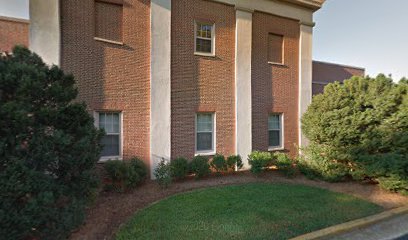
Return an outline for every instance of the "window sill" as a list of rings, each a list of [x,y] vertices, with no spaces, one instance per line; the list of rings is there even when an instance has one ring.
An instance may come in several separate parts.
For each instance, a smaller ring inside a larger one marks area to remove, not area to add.
[[[212,151],[210,152],[197,152],[196,151],[195,156],[212,156],[216,155],[216,152]]]
[[[268,62],[268,64],[278,66],[285,67],[287,66],[283,63],[282,63]]]
[[[101,157],[98,162],[98,163],[102,163],[112,160],[118,160],[122,161],[124,159],[120,156],[112,156],[108,157]]]
[[[122,42],[115,41],[102,38],[96,37],[94,37],[95,42],[96,41],[108,43],[122,46],[125,44]]]
[[[215,54],[209,53],[194,52],[194,55],[197,56],[214,57],[215,57]]]
[[[268,151],[282,151],[286,149],[283,147],[270,147],[269,146]]]

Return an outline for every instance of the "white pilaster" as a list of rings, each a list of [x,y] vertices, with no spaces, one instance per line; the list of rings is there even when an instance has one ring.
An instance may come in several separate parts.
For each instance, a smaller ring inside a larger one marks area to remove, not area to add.
[[[236,150],[237,154],[241,155],[244,165],[244,169],[249,167],[248,160],[248,156],[252,150],[252,104],[251,81],[251,68],[252,46],[252,11],[247,9],[236,8],[236,24],[235,67],[235,85],[236,119]]]
[[[313,24],[308,24],[300,23],[300,40],[299,47],[300,45],[299,54],[299,114],[298,118],[299,128],[299,147],[303,147],[307,146],[308,142],[307,138],[303,135],[301,128],[301,117],[306,111],[312,100],[312,44],[313,28]]]
[[[158,163],[163,159],[170,162],[171,152],[171,66],[171,0],[151,0],[151,7],[151,87],[150,95],[151,99],[150,120],[150,158],[152,178],[154,178],[154,171]]]
[[[60,15],[60,0],[29,0],[30,21],[30,25],[29,48],[34,52],[41,56],[45,63],[52,65],[60,65],[61,47]]]

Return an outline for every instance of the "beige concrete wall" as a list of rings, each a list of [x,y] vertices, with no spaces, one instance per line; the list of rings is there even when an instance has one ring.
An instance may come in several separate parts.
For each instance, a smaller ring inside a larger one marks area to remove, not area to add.
[[[150,94],[151,98],[150,121],[150,156],[152,176],[157,164],[163,159],[170,162],[171,154],[171,0],[152,0],[151,5],[151,90]]]
[[[30,28],[29,45],[30,49],[40,55],[46,63],[51,64],[59,65],[60,63],[61,36],[60,29],[60,17],[59,0],[29,0],[30,24]]]
[[[236,11],[236,45],[235,49],[236,53],[235,66],[235,88],[236,110],[236,152],[242,157],[244,168],[249,168],[248,157],[252,150],[252,98],[251,89],[252,45],[252,12],[238,9]]]

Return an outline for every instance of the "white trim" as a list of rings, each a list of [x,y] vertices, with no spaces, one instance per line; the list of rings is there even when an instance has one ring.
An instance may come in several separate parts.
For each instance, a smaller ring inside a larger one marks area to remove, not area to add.
[[[269,129],[269,118],[271,115],[275,115],[279,116],[280,122],[280,130],[279,128],[280,134],[280,145],[278,146],[269,146],[269,136],[268,139],[268,151],[273,151],[284,150],[285,148],[284,130],[284,113],[270,113],[268,116],[268,137],[269,135],[269,131],[275,131],[278,129]]]
[[[216,113],[214,112],[197,112],[195,115],[195,132],[194,130],[195,138],[195,156],[210,156],[215,155],[217,151],[216,150]],[[214,148],[210,150],[200,151],[197,150],[197,132],[198,134],[197,127],[197,116],[201,114],[211,114],[212,118],[212,148]]]
[[[100,110],[102,111],[93,111],[94,121],[94,126],[99,129],[99,114],[102,113],[115,113],[119,114],[119,129],[120,133],[118,134],[119,136],[119,156],[101,156],[98,162],[105,162],[111,160],[123,160],[123,144],[124,140],[123,129],[123,112],[118,111]]]
[[[150,13],[151,28],[150,41],[151,45],[150,93],[150,162],[151,178],[154,179],[154,172],[159,162],[163,159],[169,162],[171,157],[171,4],[172,0],[152,0],[150,7],[151,15]]]
[[[203,56],[215,57],[215,44],[216,38],[215,23],[211,23],[203,21],[198,21],[194,20],[194,55]],[[197,34],[197,25],[199,24],[208,25],[212,25],[211,30],[211,39],[210,38],[206,38],[198,37]],[[211,48],[211,53],[201,52],[197,51],[197,38],[205,40],[211,40]]]
[[[235,121],[235,142],[236,154],[242,156],[243,169],[249,169],[248,155],[252,152],[252,88],[251,84],[252,80],[252,16],[253,11],[248,10],[242,10],[238,8],[236,9],[235,52],[235,115],[236,113]]]

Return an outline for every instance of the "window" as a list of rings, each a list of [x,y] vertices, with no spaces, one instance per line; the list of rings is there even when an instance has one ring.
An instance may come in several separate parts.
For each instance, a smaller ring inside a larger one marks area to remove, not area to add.
[[[195,53],[199,55],[214,56],[215,54],[215,25],[213,24],[195,23],[195,24]]]
[[[272,114],[269,116],[268,123],[269,143],[269,148],[270,150],[277,149],[282,149],[283,147],[283,126],[282,122],[283,118],[281,114]]]
[[[284,37],[281,35],[271,34],[271,32],[268,36],[268,61],[269,63],[282,64],[284,63],[283,55],[284,47]]]
[[[96,120],[100,129],[104,129],[106,134],[103,138],[101,142],[103,146],[103,149],[101,155],[102,159],[107,159],[120,158],[121,156],[121,113],[101,112],[97,113]]]
[[[123,5],[121,0],[95,0],[95,36],[97,40],[107,40],[115,42],[122,42]]]
[[[215,152],[215,136],[214,119],[214,114],[208,113],[200,113],[196,115],[196,153],[199,154],[214,154]]]

